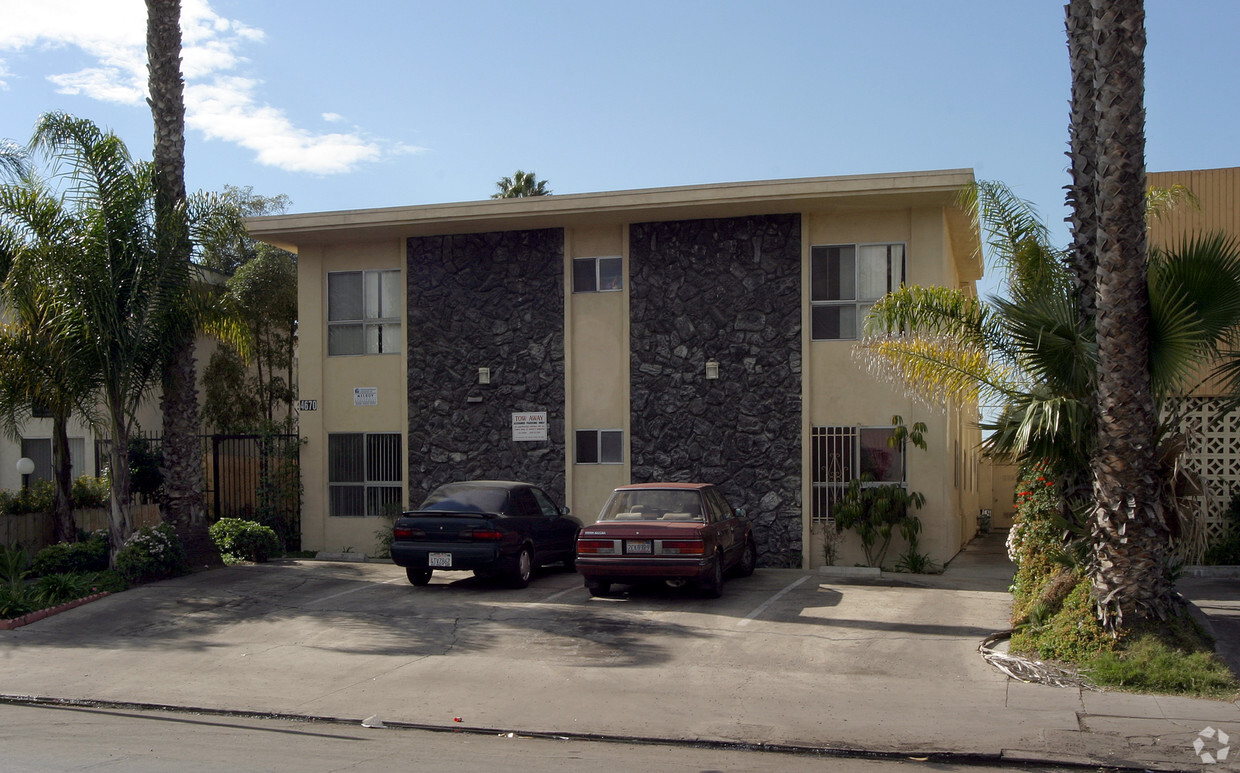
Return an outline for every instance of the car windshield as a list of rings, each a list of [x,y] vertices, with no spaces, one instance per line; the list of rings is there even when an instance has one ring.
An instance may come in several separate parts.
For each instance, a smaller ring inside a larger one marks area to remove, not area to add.
[[[599,521],[629,521],[650,520],[703,522],[704,518],[700,495],[695,490],[651,489],[616,491],[600,514]]]
[[[503,513],[509,491],[502,488],[442,486],[433,492],[424,500],[419,509],[446,512]]]

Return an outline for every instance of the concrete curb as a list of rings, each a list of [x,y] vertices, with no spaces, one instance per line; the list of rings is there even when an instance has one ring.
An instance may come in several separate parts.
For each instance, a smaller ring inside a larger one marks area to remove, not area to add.
[[[1240,578],[1240,566],[1221,565],[1215,566],[1193,566],[1184,567],[1182,575],[1189,577],[1216,578]]]
[[[931,764],[991,765],[1010,765],[1014,759],[1025,769],[1048,768],[1073,768],[1096,770],[1103,766],[1110,771],[1147,771],[1160,769],[1146,764],[1106,762],[1057,754],[1054,760],[1044,760],[1024,751],[1005,750],[998,753],[904,750],[882,751],[848,747],[817,746],[810,744],[750,742],[713,739],[686,739],[594,733],[547,731],[472,726],[465,724],[444,725],[383,720],[372,728],[379,730],[416,730],[430,732],[493,736],[512,735],[527,738],[641,745],[654,745],[848,759],[907,761],[911,758]],[[365,726],[366,719],[284,713],[89,699],[74,699],[45,696],[25,696],[0,693],[0,704],[152,712],[169,712],[250,719],[332,724],[344,726]]]
[[[110,595],[110,592],[105,591],[71,601],[57,606],[31,612],[19,617],[6,620],[0,620],[0,630],[12,630],[25,625],[36,622],[51,616],[83,605]]]
[[[882,576],[882,570],[877,567],[865,567],[823,566],[818,569],[819,574],[828,576],[845,577],[872,577],[876,578]]]

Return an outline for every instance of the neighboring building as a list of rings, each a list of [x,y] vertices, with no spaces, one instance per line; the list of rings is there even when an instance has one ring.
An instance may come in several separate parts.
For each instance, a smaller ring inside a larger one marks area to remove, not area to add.
[[[959,190],[974,179],[971,169],[755,182],[263,217],[249,221],[251,236],[298,253],[300,430],[306,441],[300,461],[304,481],[303,548],[371,552],[385,511],[415,503],[443,481],[483,478],[523,479],[538,483],[589,523],[615,486],[658,479],[715,482],[755,523],[762,566],[814,567],[823,563],[819,525],[828,520],[830,497],[863,471],[925,494],[921,548],[942,564],[975,534],[980,503],[975,405],[933,410],[865,374],[852,353],[860,320],[871,302],[903,282],[973,290],[982,273],[979,233],[955,202]],[[893,415],[928,424],[929,451],[889,449]],[[837,563],[852,564],[862,555],[852,535]]]
[[[1182,418],[1180,426],[1185,435],[1186,446],[1184,460],[1188,469],[1197,475],[1204,484],[1204,495],[1194,498],[1209,541],[1221,537],[1225,528],[1223,516],[1233,494],[1240,492],[1240,411],[1224,415],[1221,409],[1226,392],[1219,380],[1207,379],[1177,406]],[[1194,194],[1201,206],[1180,205],[1150,222],[1148,238],[1151,247],[1175,248],[1187,237],[1210,232],[1222,231],[1234,238],[1240,238],[1240,167],[1151,173],[1146,176],[1148,185],[1163,188],[1182,185]]]

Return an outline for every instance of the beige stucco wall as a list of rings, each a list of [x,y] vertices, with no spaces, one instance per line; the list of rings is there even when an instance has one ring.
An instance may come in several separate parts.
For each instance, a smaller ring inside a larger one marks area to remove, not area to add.
[[[299,412],[299,431],[306,441],[301,450],[303,543],[304,550],[375,552],[376,533],[385,523],[378,517],[328,517],[327,434],[335,432],[399,432],[402,438],[402,453],[407,459],[408,413],[406,360],[403,345],[390,354],[327,357],[326,333],[327,275],[331,271],[399,269],[405,282],[405,247],[402,239],[378,242],[336,244],[301,249],[298,260],[299,346],[299,400],[317,400],[319,410]],[[377,387],[378,406],[355,406],[352,393],[355,387]],[[407,499],[407,465],[402,465],[402,489]]]
[[[870,376],[854,356],[855,341],[811,341],[808,294],[803,298],[805,367],[803,431],[806,440],[803,451],[805,519],[805,565],[811,569],[824,563],[821,534],[809,524],[812,485],[809,435],[812,427],[836,425],[889,426],[893,415],[900,415],[908,426],[919,420],[927,425],[927,451],[910,446],[907,453],[909,490],[925,494],[927,504],[918,514],[923,524],[919,549],[941,565],[955,555],[975,532],[978,496],[976,483],[964,474],[963,465],[974,457],[976,430],[968,430],[969,411],[930,407],[907,396],[901,387],[881,382]],[[803,286],[809,287],[809,249],[814,245],[886,242],[906,242],[906,281],[910,284],[959,286],[942,209],[920,208],[835,216],[807,213],[803,219]],[[865,559],[856,534],[847,531],[835,564],[848,567]],[[886,565],[893,565],[906,545],[897,534],[887,554]]]
[[[613,489],[630,481],[629,445],[629,386],[630,382],[627,227],[613,226],[567,229],[565,236],[565,278],[567,399],[566,416],[567,471],[566,478],[567,504],[574,515],[584,523],[592,523]],[[572,293],[572,262],[574,258],[622,256],[624,266],[623,289],[618,292]],[[623,464],[575,464],[575,429],[622,429],[625,444]]]

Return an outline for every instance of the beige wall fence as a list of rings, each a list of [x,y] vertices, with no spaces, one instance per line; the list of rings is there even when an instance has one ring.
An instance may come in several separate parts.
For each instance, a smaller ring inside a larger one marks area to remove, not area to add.
[[[0,544],[23,546],[31,555],[54,543],[54,526],[52,513],[31,513],[16,515],[0,515]],[[109,508],[86,508],[73,511],[78,530],[93,531],[107,529],[109,524]],[[132,513],[135,527],[154,526],[160,522],[159,505],[135,505]]]

